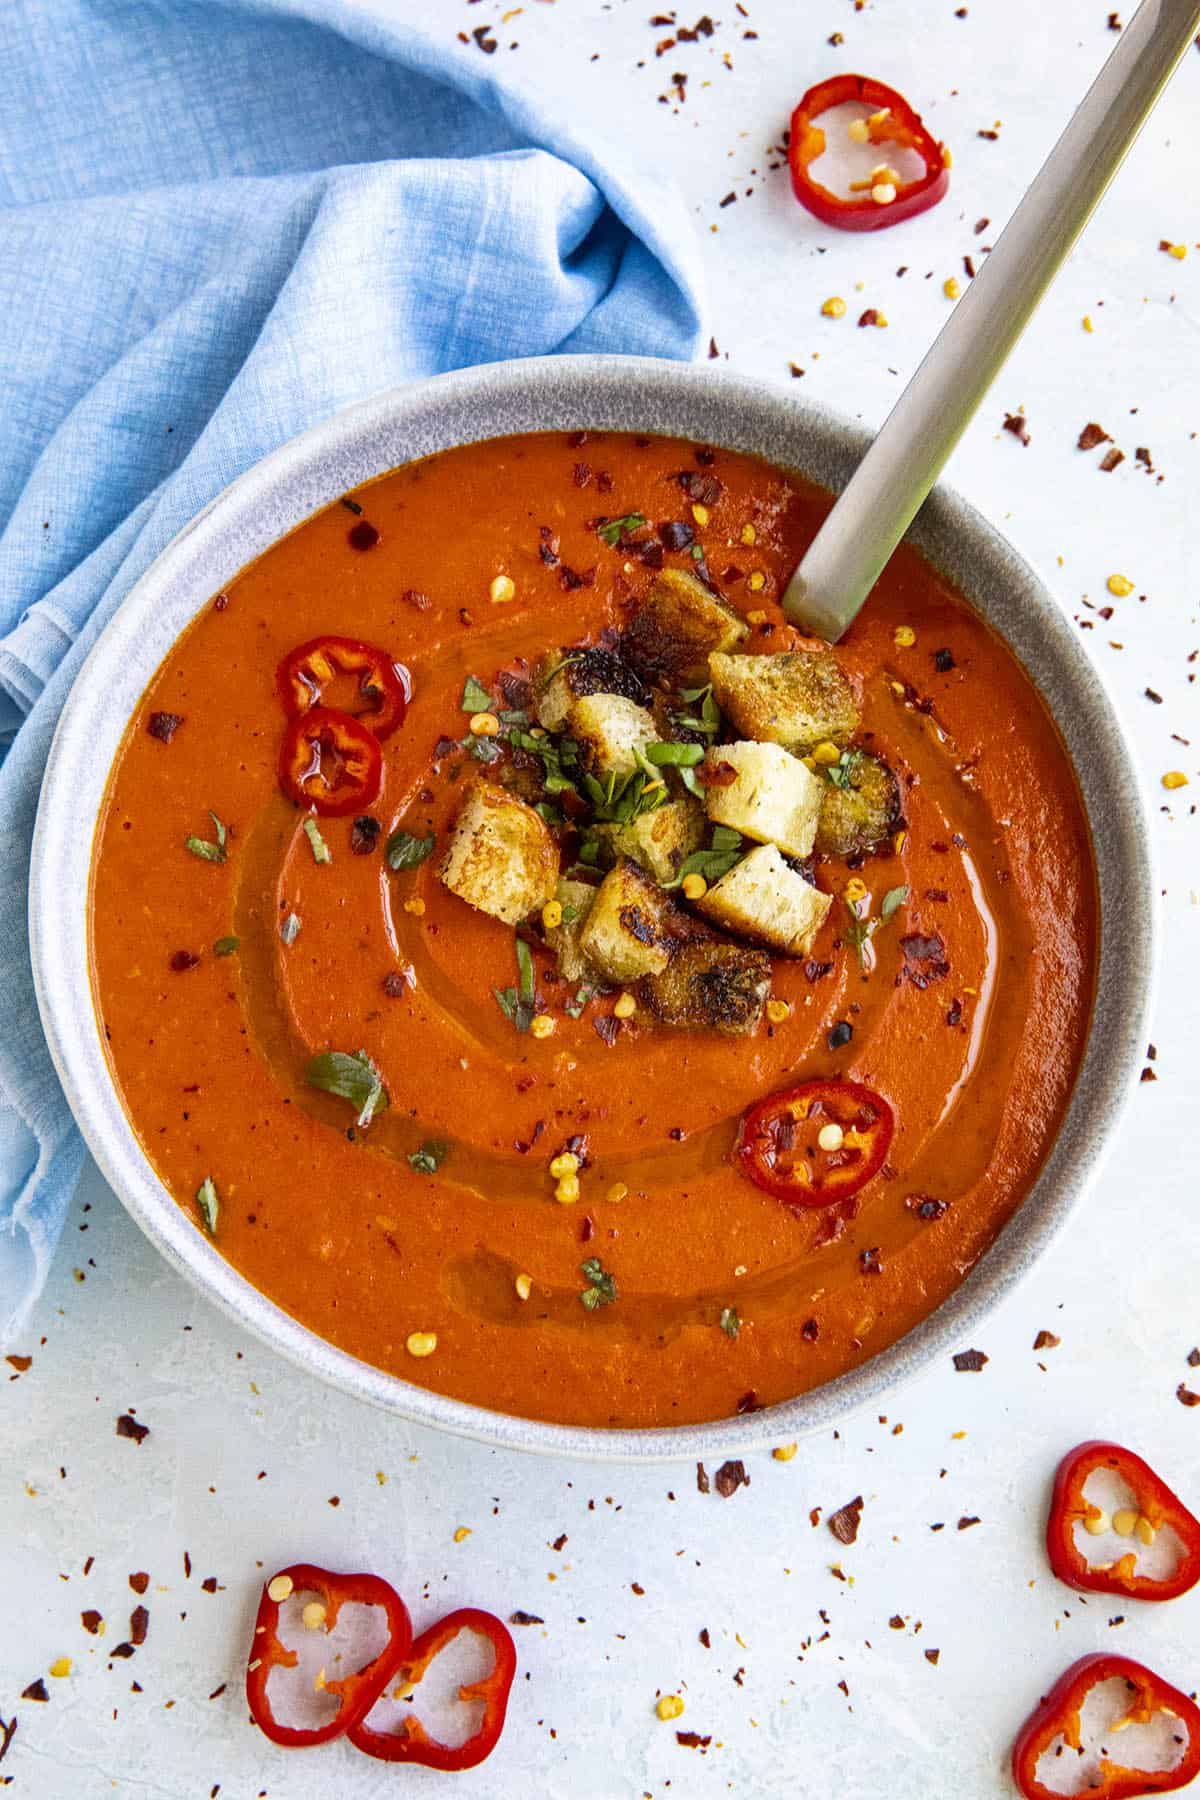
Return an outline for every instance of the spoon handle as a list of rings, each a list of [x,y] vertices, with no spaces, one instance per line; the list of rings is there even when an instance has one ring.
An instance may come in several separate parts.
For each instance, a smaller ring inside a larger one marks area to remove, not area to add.
[[[1122,161],[1179,60],[1200,27],[1200,0],[1144,0],[1008,223],[996,245],[922,361],[797,568],[782,598],[784,612],[796,625],[835,643],[851,624],[1053,278]]]

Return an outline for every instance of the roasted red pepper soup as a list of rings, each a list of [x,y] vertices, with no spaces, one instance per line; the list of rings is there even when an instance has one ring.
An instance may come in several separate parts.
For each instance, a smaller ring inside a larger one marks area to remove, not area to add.
[[[227,1258],[272,1300],[340,1348],[405,1378],[490,1409],[591,1426],[666,1426],[727,1416],[810,1390],[893,1343],[953,1291],[1023,1200],[1055,1137],[1081,1056],[1092,1002],[1098,930],[1095,876],[1083,803],[1053,720],[1010,652],[912,549],[902,548],[833,658],[783,622],[778,597],[830,498],[753,458],[682,442],[618,434],[532,435],[463,447],[394,471],[310,519],[238,576],[182,636],[152,681],[116,760],[94,854],[92,911],[95,999],[125,1109],[162,1180]]]

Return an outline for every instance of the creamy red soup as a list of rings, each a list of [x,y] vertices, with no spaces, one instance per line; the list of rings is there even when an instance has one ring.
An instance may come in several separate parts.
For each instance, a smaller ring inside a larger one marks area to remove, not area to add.
[[[95,848],[91,907],[95,1002],[126,1114],[163,1183],[245,1278],[324,1339],[408,1380],[490,1409],[591,1426],[668,1427],[778,1403],[856,1366],[907,1332],[955,1289],[1021,1203],[1054,1141],[1085,1043],[1097,952],[1096,880],[1084,808],[1053,718],[1010,651],[912,548],[901,547],[847,638],[831,652],[785,624],[778,600],[830,496],[751,457],[659,438],[577,433],[485,441],[394,470],[308,520],[225,586],[174,646],[148,688],[115,761]]]

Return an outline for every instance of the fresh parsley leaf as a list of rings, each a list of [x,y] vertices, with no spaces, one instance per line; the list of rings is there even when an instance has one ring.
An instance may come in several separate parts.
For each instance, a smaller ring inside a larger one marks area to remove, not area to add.
[[[609,547],[617,548],[623,534],[627,532],[631,533],[643,527],[647,522],[646,518],[639,513],[632,513],[622,517],[610,520],[597,527],[597,533]]]
[[[595,1311],[598,1307],[613,1303],[619,1296],[614,1276],[604,1269],[598,1258],[592,1257],[580,1264],[580,1270],[589,1284],[579,1295],[581,1303],[588,1311]]]
[[[403,829],[399,829],[389,837],[385,849],[385,859],[389,868],[395,871],[411,869],[417,867],[427,859],[434,849],[435,837],[433,833],[419,838]]]
[[[389,1100],[379,1069],[363,1049],[351,1054],[337,1051],[323,1053],[311,1059],[306,1068],[305,1074],[308,1084],[348,1101],[358,1110],[358,1125],[364,1129],[373,1117],[387,1108]]]
[[[703,686],[680,689],[680,698],[690,705],[702,700],[706,696],[711,694],[712,689],[710,683]]]
[[[212,947],[212,952],[215,957],[222,958],[235,954],[240,949],[240,939],[236,936],[226,936],[215,941]]]
[[[660,741],[646,745],[644,753],[647,760],[656,767],[668,766],[678,768],[693,767],[703,761],[706,753],[704,746],[690,743],[679,743]]]
[[[422,1144],[418,1150],[408,1155],[407,1159],[414,1171],[425,1174],[436,1173],[449,1152],[449,1145],[444,1142],[431,1140]]]
[[[300,917],[293,911],[287,915],[280,927],[280,936],[285,946],[290,947],[294,944],[300,932],[302,923]]]
[[[732,828],[722,825],[716,825],[713,829],[711,839],[711,847],[715,851],[741,850],[741,834]]]
[[[322,835],[315,819],[308,816],[303,822],[303,828],[311,846],[314,862],[318,864],[332,864],[332,855]]]
[[[209,815],[213,821],[215,833],[215,841],[206,840],[194,835],[185,839],[185,846],[191,854],[202,860],[214,863],[224,863],[226,859],[227,828],[217,815],[210,811]]]
[[[667,885],[671,888],[679,888],[688,874],[698,873],[711,885],[727,873],[743,858],[742,835],[728,827],[716,826],[713,830],[710,848],[695,851],[684,859],[673,882]]]
[[[736,1340],[740,1334],[741,1324],[739,1313],[735,1307],[727,1306],[722,1311],[720,1317],[720,1329],[732,1340]]]
[[[910,890],[907,886],[899,886],[887,891],[884,895],[881,903],[880,916],[882,922],[886,922],[908,899]]]
[[[218,1192],[211,1176],[206,1176],[197,1191],[195,1197],[196,1204],[204,1227],[209,1236],[215,1238],[217,1231],[219,1204]]]
[[[463,711],[472,715],[491,710],[492,703],[490,694],[473,675],[469,675],[465,681],[460,704]]]
[[[678,772],[685,788],[697,798],[703,800],[705,796],[705,790],[703,785],[699,780],[694,768],[681,767]]]

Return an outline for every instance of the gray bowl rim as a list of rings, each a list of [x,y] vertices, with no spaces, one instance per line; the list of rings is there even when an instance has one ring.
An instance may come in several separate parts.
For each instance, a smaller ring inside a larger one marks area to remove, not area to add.
[[[206,1240],[159,1179],[128,1123],[108,1068],[91,991],[87,897],[94,836],[112,757],[149,680],[181,631],[224,583],[309,513],[401,463],[456,445],[526,431],[617,430],[675,436],[753,453],[838,492],[868,445],[871,432],[787,391],[730,373],[649,358],[581,356],[494,363],[368,397],[290,440],[242,474],[184,527],[140,578],[94,645],[64,707],[43,778],[31,860],[29,931],[37,1000],[48,1043],[70,1108],[103,1175],[164,1258],[241,1325],[304,1370],[401,1418],[504,1449],[623,1462],[683,1461],[741,1452],[833,1427],[963,1344],[1041,1258],[1100,1169],[1140,1063],[1156,963],[1152,854],[1141,782],[1104,688],[1045,583],[978,511],[946,486],[935,488],[907,537],[1007,640],[1051,707],[1075,765],[1091,824],[1100,889],[1102,925],[1096,1003],[1082,1067],[1061,1130],[1028,1196],[966,1280],[913,1330],[850,1372],[781,1404],[736,1418],[654,1429],[604,1429],[546,1423],[477,1407],[407,1383],[335,1348],[261,1294]]]

